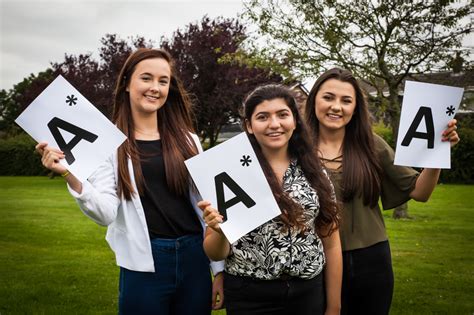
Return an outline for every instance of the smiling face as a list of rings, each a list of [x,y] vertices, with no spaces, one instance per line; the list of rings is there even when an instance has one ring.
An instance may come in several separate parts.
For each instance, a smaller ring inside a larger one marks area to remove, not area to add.
[[[165,59],[159,58],[150,58],[142,61],[137,64],[126,89],[129,93],[132,115],[135,117],[154,113],[163,106],[166,101],[169,92],[171,73],[171,69],[169,64]]]
[[[329,79],[321,85],[321,86],[315,97],[315,113],[318,120],[320,128],[331,130],[340,130],[348,124],[352,118],[356,107],[356,95],[355,90],[351,83],[345,82],[335,79]]]
[[[295,119],[291,110],[282,97],[270,100],[266,100],[256,106],[251,116],[250,121],[248,119],[246,122],[247,129],[249,133],[254,135],[257,141],[260,145],[264,154],[267,152],[272,151],[288,150],[288,143],[296,127]]]

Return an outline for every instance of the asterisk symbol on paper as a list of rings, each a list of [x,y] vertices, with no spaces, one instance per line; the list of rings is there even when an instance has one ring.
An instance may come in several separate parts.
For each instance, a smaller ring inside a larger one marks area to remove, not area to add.
[[[243,155],[241,160],[240,158],[240,162],[242,163],[242,166],[249,166],[252,161],[249,155],[244,155]]]
[[[454,111],[455,109],[452,105],[448,107],[447,106],[446,114],[449,116],[454,115]]]
[[[77,103],[77,99],[73,94],[71,95],[66,97],[66,103],[69,103],[69,106],[75,105]]]

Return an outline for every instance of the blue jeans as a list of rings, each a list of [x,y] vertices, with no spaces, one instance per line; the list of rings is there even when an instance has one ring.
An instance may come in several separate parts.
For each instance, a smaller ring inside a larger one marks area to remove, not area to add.
[[[155,272],[137,272],[120,267],[119,296],[119,314],[154,314],[165,315],[169,314],[184,315],[207,315],[211,313],[212,288],[209,261],[203,250],[203,239],[201,235],[189,235],[174,239],[151,239],[153,257],[155,265]]]

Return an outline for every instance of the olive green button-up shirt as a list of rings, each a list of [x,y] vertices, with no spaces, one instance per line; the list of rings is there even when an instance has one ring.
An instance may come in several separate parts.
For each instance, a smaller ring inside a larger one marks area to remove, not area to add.
[[[379,204],[373,208],[363,204],[362,196],[357,196],[349,202],[344,202],[341,211],[342,220],[340,228],[340,234],[343,251],[368,247],[379,242],[387,240],[385,225]],[[409,195],[415,186],[416,180],[419,173],[410,167],[400,166],[394,165],[394,150],[380,137],[374,134],[374,139],[376,152],[383,171],[381,193],[380,199],[384,209],[392,209],[404,203],[410,199]],[[337,199],[342,201],[342,169],[335,170],[327,169],[335,188]]]

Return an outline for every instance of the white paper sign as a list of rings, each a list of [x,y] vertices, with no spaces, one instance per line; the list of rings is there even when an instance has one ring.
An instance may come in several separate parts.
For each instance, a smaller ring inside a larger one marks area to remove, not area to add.
[[[453,119],[462,99],[463,92],[463,88],[416,82],[406,81],[396,150],[394,164],[417,167],[450,169],[450,141],[442,142],[442,134],[447,128],[448,122]]]
[[[83,183],[97,168],[103,162],[125,141],[126,136],[115,126],[95,107],[68,82],[62,76],[58,76],[28,107],[15,121],[21,127],[38,142],[47,142],[49,146],[58,148],[65,152],[66,158],[59,161]]]
[[[187,167],[204,200],[208,200],[225,217],[224,222],[220,225],[223,232],[231,244],[249,232],[266,222],[281,214],[281,212],[255,154],[246,134],[242,133],[221,144],[185,161]]]

